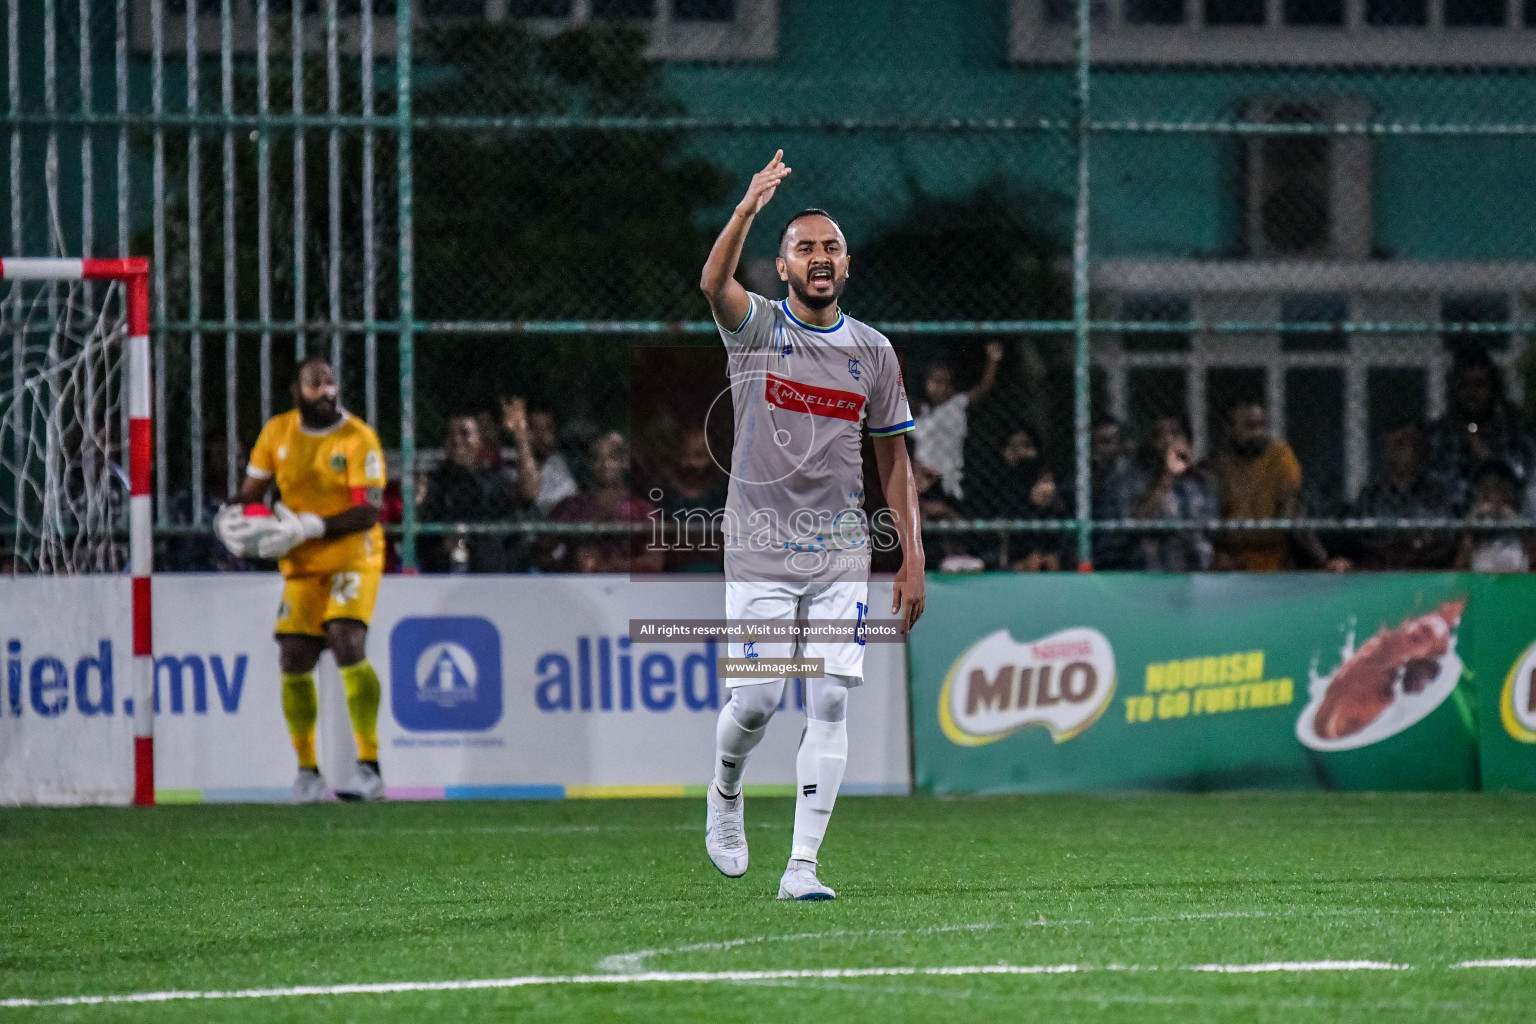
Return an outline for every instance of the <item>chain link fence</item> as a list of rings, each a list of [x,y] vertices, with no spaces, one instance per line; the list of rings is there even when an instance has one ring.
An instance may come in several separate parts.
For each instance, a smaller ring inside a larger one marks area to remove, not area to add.
[[[834,211],[855,254],[845,309],[886,332],[901,352],[913,401],[930,567],[1007,569],[1406,568],[1521,565],[1536,452],[1524,425],[1536,267],[1536,221],[1523,197],[1536,164],[1536,27],[1514,0],[1009,0],[832,8],[789,0],[211,0],[8,0],[5,12],[10,252],[29,255],[149,254],[155,263],[156,507],[162,569],[225,567],[207,529],[265,418],[285,408],[295,359],[320,352],[337,364],[345,403],[377,427],[391,456],[392,559],[429,570],[632,568],[654,512],[705,512],[723,499],[730,427],[712,414],[725,383],[722,354],[696,283],[706,251],[751,174],[781,147],[795,172],[750,238],[740,277],[757,292],[783,294],[772,260],[780,216],[810,205]],[[642,564],[676,571],[716,567],[719,555],[688,546]]]

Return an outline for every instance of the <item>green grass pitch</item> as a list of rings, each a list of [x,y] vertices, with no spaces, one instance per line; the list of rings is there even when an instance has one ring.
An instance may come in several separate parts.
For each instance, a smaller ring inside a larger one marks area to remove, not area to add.
[[[211,1001],[0,1008],[0,1024],[40,1021],[711,1021],[1179,1021],[1527,1021],[1536,1017],[1536,968],[1456,966],[1467,961],[1536,958],[1536,799],[1506,795],[1233,795],[842,800],[823,854],[823,878],[840,892],[836,902],[795,904],[772,899],[787,850],[792,803],[784,798],[748,798],[753,868],[741,881],[721,878],[702,853],[702,801],[163,807],[154,809],[0,810],[0,1001],[177,990],[195,992],[461,979],[566,978],[513,988],[280,995]],[[1361,960],[1403,968],[1213,974],[1191,966]],[[704,972],[703,980],[569,980],[612,971]],[[938,973],[929,968],[997,965],[1075,967],[1058,973]],[[885,968],[886,974],[720,978],[720,971],[820,972]]]

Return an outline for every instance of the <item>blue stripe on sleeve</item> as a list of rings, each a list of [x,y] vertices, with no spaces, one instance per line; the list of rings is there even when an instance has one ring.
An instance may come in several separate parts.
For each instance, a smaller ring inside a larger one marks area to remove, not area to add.
[[[738,327],[733,330],[728,328],[716,321],[718,327],[726,333],[733,336],[739,334],[748,324],[754,311],[754,304],[749,303],[749,309],[747,315]]]

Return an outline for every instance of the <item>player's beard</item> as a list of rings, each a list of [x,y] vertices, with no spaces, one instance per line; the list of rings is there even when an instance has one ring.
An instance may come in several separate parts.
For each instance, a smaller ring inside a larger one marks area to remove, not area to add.
[[[301,398],[297,400],[302,422],[313,429],[323,429],[334,425],[341,417],[339,399],[323,398],[313,402],[306,402]]]
[[[808,309],[823,310],[838,302],[846,284],[847,276],[838,277],[834,276],[833,287],[829,294],[810,294],[808,287],[808,279],[797,279],[791,275],[789,282],[790,288],[799,302]]]

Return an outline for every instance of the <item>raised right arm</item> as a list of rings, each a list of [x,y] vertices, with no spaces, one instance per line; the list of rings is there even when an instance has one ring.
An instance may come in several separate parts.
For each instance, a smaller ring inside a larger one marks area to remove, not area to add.
[[[754,175],[747,191],[714,244],[701,274],[700,287],[709,303],[716,322],[728,330],[737,330],[746,319],[751,309],[750,295],[735,277],[745,239],[755,217],[771,199],[780,183],[792,172],[783,162],[783,151],[779,150],[763,170]]]

